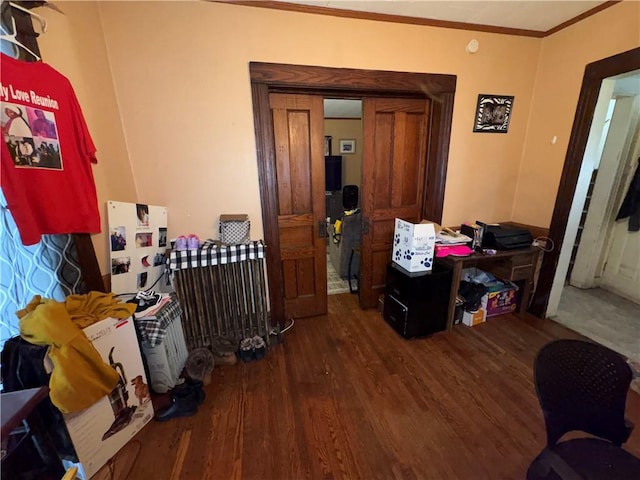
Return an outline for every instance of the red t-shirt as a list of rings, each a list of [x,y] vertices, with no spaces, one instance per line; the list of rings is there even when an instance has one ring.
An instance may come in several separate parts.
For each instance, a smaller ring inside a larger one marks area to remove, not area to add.
[[[9,208],[17,225],[23,244],[30,245],[39,242],[42,234],[78,233],[100,233],[100,220],[91,163],[96,163],[95,148],[84,120],[79,104],[69,80],[50,66],[42,62],[32,63],[22,61],[0,54],[0,116],[2,128],[1,165],[1,185]]]

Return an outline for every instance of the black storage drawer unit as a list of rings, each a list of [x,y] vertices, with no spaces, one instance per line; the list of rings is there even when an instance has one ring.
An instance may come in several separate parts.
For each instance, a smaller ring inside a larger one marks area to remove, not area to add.
[[[387,268],[384,308],[383,317],[396,331],[406,338],[411,338],[424,336],[447,329],[446,325],[452,277],[452,270],[445,265],[435,263],[432,270],[427,272],[410,272],[392,262]]]

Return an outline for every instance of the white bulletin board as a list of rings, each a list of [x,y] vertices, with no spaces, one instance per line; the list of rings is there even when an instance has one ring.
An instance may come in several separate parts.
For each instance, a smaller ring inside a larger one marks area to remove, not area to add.
[[[112,201],[107,201],[109,232],[109,242],[111,266],[111,280],[112,292],[119,294],[132,293],[150,288],[163,273],[165,261],[164,255],[167,248],[167,207]],[[160,280],[153,288],[157,292],[159,284],[164,281]]]

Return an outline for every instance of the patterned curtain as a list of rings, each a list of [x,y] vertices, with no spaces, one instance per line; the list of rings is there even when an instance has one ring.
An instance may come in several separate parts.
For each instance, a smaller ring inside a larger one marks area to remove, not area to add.
[[[87,292],[82,280],[81,272],[72,235],[44,235],[40,243],[30,246],[23,246],[18,231],[3,194],[0,189],[0,350],[7,339],[19,334],[16,311],[22,308],[36,295],[61,301],[69,294]]]

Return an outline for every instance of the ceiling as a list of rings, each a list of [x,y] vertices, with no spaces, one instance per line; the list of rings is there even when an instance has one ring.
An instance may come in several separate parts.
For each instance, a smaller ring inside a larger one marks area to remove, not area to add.
[[[562,1],[538,0],[498,0],[488,1],[484,0],[468,1],[417,0],[380,0],[376,1],[360,0],[289,0],[285,2],[318,7],[426,19],[442,21],[457,22],[480,25],[545,32],[589,10],[607,2],[599,1],[566,0]]]
[[[348,10],[366,13],[372,13],[453,22],[546,32],[606,2],[601,1],[505,0],[448,1],[434,0],[380,0],[376,1],[358,0],[289,0],[283,3],[292,3],[319,8]],[[346,100],[324,99],[325,118],[361,118],[362,108],[360,100]],[[638,74],[617,83],[618,94],[628,94],[638,89]]]

